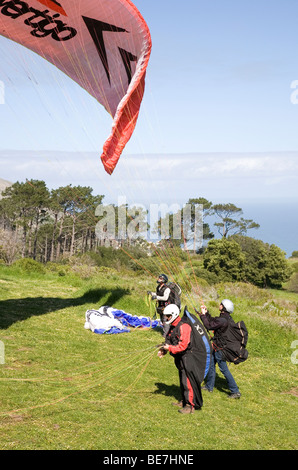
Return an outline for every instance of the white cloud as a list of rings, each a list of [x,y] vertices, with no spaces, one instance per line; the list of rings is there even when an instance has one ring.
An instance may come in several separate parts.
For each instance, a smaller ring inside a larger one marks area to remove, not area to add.
[[[212,199],[230,200],[260,198],[297,198],[298,168],[298,152],[249,153],[211,153],[156,155],[122,155],[112,176],[106,174],[101,163],[99,153],[86,153],[43,151],[4,151],[0,152],[0,177],[12,181],[23,181],[27,178],[44,180],[49,188],[68,184],[79,185],[87,185],[93,187],[95,193],[104,194],[112,200],[116,194],[126,194],[128,199],[140,202],[147,200],[187,201],[189,197],[203,196]]]

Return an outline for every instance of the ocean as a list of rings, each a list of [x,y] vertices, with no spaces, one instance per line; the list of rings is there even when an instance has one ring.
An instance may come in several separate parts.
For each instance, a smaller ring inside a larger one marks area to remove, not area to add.
[[[293,202],[286,201],[284,202],[245,202],[238,204],[243,210],[243,218],[252,220],[260,225],[260,228],[255,230],[249,230],[246,235],[263,241],[263,242],[276,245],[284,251],[286,252],[287,258],[291,256],[292,252],[298,250],[298,205],[297,201]]]

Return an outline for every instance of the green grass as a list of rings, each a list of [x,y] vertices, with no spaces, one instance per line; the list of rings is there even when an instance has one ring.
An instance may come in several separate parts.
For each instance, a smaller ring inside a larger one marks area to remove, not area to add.
[[[171,355],[159,360],[154,347],[163,340],[159,331],[153,330],[135,330],[121,335],[97,335],[84,329],[85,312],[89,308],[97,308],[101,305],[112,305],[135,315],[149,315],[149,310],[144,300],[144,294],[155,283],[145,277],[109,270],[85,280],[73,275],[54,273],[26,273],[1,266],[0,271],[0,340],[5,344],[5,363],[0,366],[0,448],[7,450],[72,449],[129,450],[268,449],[297,449],[297,365],[291,362],[291,343],[297,339],[296,306],[298,302],[298,295],[270,291],[262,291],[250,286],[239,284],[218,285],[210,290],[209,302],[211,314],[218,315],[217,302],[222,296],[231,298],[236,304],[235,318],[245,320],[249,330],[249,358],[245,363],[230,367],[243,395],[240,400],[228,400],[225,379],[218,373],[215,392],[204,394],[204,408],[191,415],[180,415],[171,403],[180,398],[178,375]]]

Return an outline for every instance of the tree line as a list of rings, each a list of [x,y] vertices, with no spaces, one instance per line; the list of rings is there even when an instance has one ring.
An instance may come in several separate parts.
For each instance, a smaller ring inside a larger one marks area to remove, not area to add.
[[[44,181],[36,180],[27,180],[23,183],[17,182],[5,189],[2,193],[2,197],[0,201],[0,215],[2,230],[2,238],[6,239],[6,261],[11,262],[15,256],[27,257],[41,262],[56,261],[65,254],[71,256],[77,253],[93,249],[96,244],[95,235],[95,209],[103,200],[104,195],[93,195],[91,187],[76,186],[68,185],[57,189],[49,190]],[[2,241],[2,259],[4,255],[3,239]],[[7,233],[11,234],[7,241]]]
[[[49,190],[44,181],[31,179],[24,182],[17,182],[5,189],[0,200],[0,258],[10,265],[16,258],[29,258],[43,263],[59,261],[62,259],[86,253],[99,253],[102,248],[109,246],[112,250],[126,244],[136,244],[143,247],[140,256],[148,256],[150,244],[142,238],[141,227],[148,228],[147,213],[143,208],[136,208],[131,212],[125,204],[124,217],[128,223],[135,222],[137,238],[128,240],[126,233],[121,233],[120,218],[121,211],[115,210],[116,238],[110,239],[104,235],[109,232],[103,223],[103,236],[99,237],[96,230],[97,225],[105,217],[104,195],[93,195],[93,189],[88,186],[75,186],[69,185]],[[284,253],[278,248],[247,236],[248,230],[257,229],[260,225],[250,219],[242,218],[242,209],[230,203],[214,204],[203,197],[190,199],[186,204],[190,209],[190,226],[194,229],[196,208],[199,204],[203,209],[203,245],[199,250],[203,255],[203,272],[201,268],[197,274],[209,281],[228,280],[242,280],[261,286],[280,286],[290,275]],[[163,218],[167,218],[169,225],[169,238],[171,239],[175,215],[171,213],[159,218],[155,227],[157,236],[162,237]],[[180,239],[170,240],[176,247],[185,245],[190,239],[182,233]],[[214,229],[218,229],[219,237],[216,239],[208,221],[211,216],[215,218]],[[196,251],[195,245],[188,245],[188,249]],[[120,259],[118,249],[112,256]],[[180,215],[183,224],[183,210]],[[98,211],[99,206],[102,210]]]

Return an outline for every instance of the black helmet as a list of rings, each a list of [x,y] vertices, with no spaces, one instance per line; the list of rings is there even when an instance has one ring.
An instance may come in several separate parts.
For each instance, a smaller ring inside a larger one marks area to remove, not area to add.
[[[168,281],[168,277],[164,274],[160,274],[158,278],[157,283],[167,283]]]

